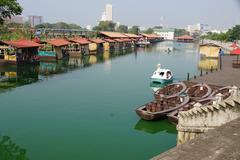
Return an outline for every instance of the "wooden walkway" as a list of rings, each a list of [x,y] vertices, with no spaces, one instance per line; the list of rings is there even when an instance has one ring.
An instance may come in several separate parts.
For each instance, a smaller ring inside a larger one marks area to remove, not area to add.
[[[214,72],[207,75],[203,75],[201,78],[200,76],[195,79],[190,79],[191,82],[198,83],[206,83],[211,85],[222,86],[232,86],[234,85],[240,87],[240,68],[232,68],[232,60],[236,60],[237,57],[235,56],[222,56],[222,69]]]

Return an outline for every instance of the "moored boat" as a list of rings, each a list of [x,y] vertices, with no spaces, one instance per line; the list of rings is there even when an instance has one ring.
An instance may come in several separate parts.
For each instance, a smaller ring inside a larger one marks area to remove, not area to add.
[[[168,98],[177,96],[186,91],[187,87],[183,82],[175,82],[177,83],[173,83],[169,85],[168,85],[165,87],[156,91],[154,94],[155,99],[158,101],[160,101],[162,97]]]
[[[232,87],[230,86],[225,86],[227,87],[223,87],[216,90],[209,96],[213,97],[217,96],[216,95],[220,93],[221,95],[222,93],[223,99],[224,99],[228,98],[231,94],[231,91]]]
[[[151,82],[160,83],[162,84],[172,82],[173,80],[173,73],[168,69],[162,69],[160,64],[158,64],[157,67],[157,69],[156,69],[151,77]]]
[[[167,115],[167,119],[172,123],[176,125],[178,124],[178,113],[182,111],[187,111],[195,107],[199,107],[203,105],[213,103],[213,102],[215,99],[211,97],[209,98],[204,99],[197,101],[192,101],[188,103],[179,109],[171,112],[168,114]]]
[[[206,84],[202,83],[203,84],[197,84],[192,86],[187,89],[186,93],[190,98],[192,100],[196,101],[201,99],[205,99],[205,98],[209,97],[212,92],[212,91],[211,87]]]
[[[227,99],[231,94],[231,87],[229,86],[225,87],[223,87],[216,90],[207,98],[194,101],[192,101],[178,110],[176,110],[168,114],[167,117],[170,122],[174,124],[178,124],[178,113],[181,111],[187,111],[195,107],[200,107],[207,104],[214,104],[214,102],[216,99],[216,95],[220,93],[222,94],[223,98],[223,100]]]
[[[179,96],[175,96],[177,97],[163,98],[162,97],[161,101],[153,101],[140,107],[136,109],[136,112],[142,119],[151,121],[152,120],[158,120],[163,118],[166,117],[167,114],[182,107],[188,103],[190,99],[188,96],[181,97]]]
[[[52,51],[38,51],[38,56],[41,62],[42,61],[56,61],[57,59],[57,57],[56,52]]]

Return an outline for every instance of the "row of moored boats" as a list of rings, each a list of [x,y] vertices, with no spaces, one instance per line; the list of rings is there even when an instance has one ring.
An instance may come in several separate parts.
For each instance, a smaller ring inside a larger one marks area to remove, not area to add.
[[[216,98],[215,98],[217,94],[221,93],[223,95],[223,99],[225,99],[229,97],[231,92],[231,87],[220,87],[212,89],[209,85],[205,84],[189,84],[187,85],[183,82],[176,82],[178,83],[173,83],[161,89],[157,90],[154,94],[155,100],[140,107],[136,109],[136,112],[142,119],[147,120],[157,120],[162,119],[167,117],[172,123],[177,124],[178,122],[178,113],[181,111],[186,111],[191,109],[195,107],[200,107],[207,104],[211,104],[215,103]]]

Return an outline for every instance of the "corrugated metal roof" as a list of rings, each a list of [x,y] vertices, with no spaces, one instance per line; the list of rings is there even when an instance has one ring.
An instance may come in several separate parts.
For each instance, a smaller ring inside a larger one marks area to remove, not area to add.
[[[152,39],[159,38],[161,37],[155,34],[151,34],[139,33],[144,37]]]
[[[108,37],[113,38],[127,38],[127,36],[121,33],[117,32],[100,32],[100,34],[101,34]]]
[[[28,40],[22,39],[23,40],[9,41],[1,41],[4,43],[13,47],[18,48],[36,48],[42,46],[41,44]]]
[[[142,37],[135,34],[125,33],[123,34],[130,38],[139,38]]]
[[[70,44],[70,42],[64,39],[51,39],[53,40],[48,40],[47,43],[51,44],[51,45],[59,47],[62,46],[66,46]]]
[[[73,38],[69,39],[69,41],[77,43],[78,43],[83,45],[88,44],[92,43],[85,38],[77,37],[78,38]]]
[[[112,43],[116,42],[112,39],[104,39],[104,41]]]
[[[175,38],[177,39],[190,40],[194,40],[192,39],[194,38],[188,35],[185,35],[181,36]]]
[[[99,43],[103,43],[106,42],[101,39],[95,38],[97,39],[90,39],[88,40],[94,43],[101,44]]]

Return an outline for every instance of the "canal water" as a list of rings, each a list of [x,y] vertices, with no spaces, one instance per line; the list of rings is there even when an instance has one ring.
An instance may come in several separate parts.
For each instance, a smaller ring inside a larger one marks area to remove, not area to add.
[[[153,100],[153,88],[157,86],[150,86],[150,77],[152,73],[156,68],[156,64],[160,63],[163,68],[168,68],[172,70],[176,80],[186,80],[188,71],[192,75],[199,73],[198,65],[199,61],[197,44],[189,44],[169,42],[161,42],[149,48],[139,48],[135,51],[116,53],[105,53],[99,56],[86,56],[79,59],[71,59],[54,63],[41,63],[39,67],[33,67],[27,66],[18,68],[11,66],[0,66],[0,136],[9,136],[11,141],[27,151],[25,156],[32,160],[75,160],[84,159],[93,160],[97,159],[108,160],[144,160],[150,158],[175,146],[177,137],[175,126],[171,124],[166,120],[155,122],[149,122],[141,120],[135,113],[135,108],[152,100]],[[2,152],[12,152],[10,151],[0,151],[0,157]],[[167,53],[168,48],[172,51]]]

